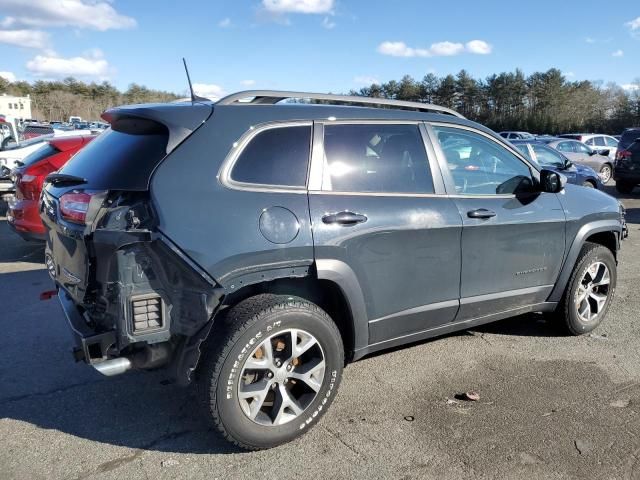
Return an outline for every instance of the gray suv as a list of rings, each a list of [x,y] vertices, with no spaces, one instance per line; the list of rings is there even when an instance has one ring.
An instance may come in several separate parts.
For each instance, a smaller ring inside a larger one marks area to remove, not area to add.
[[[74,356],[106,375],[162,368],[180,385],[196,381],[209,417],[226,439],[245,449],[268,448],[292,440],[316,424],[336,396],[344,365],[374,352],[529,312],[552,312],[571,335],[592,331],[605,317],[616,287],[616,257],[626,230],[623,209],[617,200],[599,191],[571,185],[557,172],[541,169],[500,136],[444,107],[378,99],[292,92],[252,91],[231,95],[215,103],[196,100],[184,103],[128,106],[109,110],[102,116],[112,126],[47,180],[41,200],[41,215],[47,229],[46,264],[76,343]]]

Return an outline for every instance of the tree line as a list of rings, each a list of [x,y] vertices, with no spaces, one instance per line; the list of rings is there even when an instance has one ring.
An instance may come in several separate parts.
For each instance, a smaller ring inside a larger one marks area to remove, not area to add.
[[[0,94],[5,93],[18,96],[30,95],[32,111],[32,117],[39,120],[56,121],[68,121],[70,115],[80,116],[87,120],[99,120],[101,113],[108,108],[124,104],[158,102],[164,102],[176,100],[179,96],[171,92],[150,89],[135,83],[130,84],[126,91],[121,92],[113,85],[106,81],[99,83],[94,82],[88,83],[69,77],[61,81],[37,81],[33,83],[22,81],[10,82],[0,76]]]
[[[450,74],[443,77],[430,73],[418,81],[407,74],[400,79],[372,85],[349,93],[356,95],[431,103],[455,109],[469,119],[477,121],[496,131],[509,130],[521,130],[539,134],[556,134],[570,132],[593,132],[619,134],[627,127],[640,126],[640,80],[635,81],[638,88],[625,90],[614,83],[603,84],[599,82],[586,81],[569,81],[558,68],[526,75],[519,69],[514,72],[505,72],[480,79],[473,78],[467,71],[462,70],[455,76]]]
[[[456,75],[437,76],[431,72],[418,81],[407,74],[398,81],[394,80],[365,87],[349,94],[431,103],[453,108],[468,118],[480,122],[495,130],[522,130],[540,134],[555,134],[573,131],[596,132],[619,134],[625,127],[640,126],[640,89],[626,90],[613,83],[605,84],[589,81],[569,81],[557,68],[543,72],[537,72],[527,76],[520,70],[491,75],[485,79],[476,79],[463,69]],[[74,114],[88,120],[97,120],[104,109],[124,104],[172,101],[180,97],[174,93],[151,89],[135,83],[130,84],[126,91],[120,91],[108,81],[86,83],[69,76],[62,81],[10,82],[0,76],[0,92],[20,96],[30,95],[32,102],[32,116],[41,120],[64,121]],[[640,79],[635,82],[640,88]]]

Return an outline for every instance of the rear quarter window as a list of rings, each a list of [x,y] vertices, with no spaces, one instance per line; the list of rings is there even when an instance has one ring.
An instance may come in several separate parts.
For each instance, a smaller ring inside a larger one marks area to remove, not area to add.
[[[311,124],[301,126],[286,126],[269,128],[256,134],[243,149],[236,160],[231,171],[230,177],[233,182],[248,184],[301,188],[306,186],[307,173],[310,155],[311,133]]]
[[[147,190],[151,174],[158,163],[165,157],[168,137],[168,133],[154,133],[136,134],[126,133],[109,129],[97,137],[75,155],[62,169],[61,173],[76,176],[87,179],[87,188],[111,190]]]

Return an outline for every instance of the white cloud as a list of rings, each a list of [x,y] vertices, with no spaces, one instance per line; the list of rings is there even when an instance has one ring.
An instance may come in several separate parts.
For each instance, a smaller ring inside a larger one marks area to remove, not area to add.
[[[321,24],[325,29],[329,29],[330,30],[336,27],[336,23],[330,19],[331,18],[327,16],[326,18],[325,16]]]
[[[421,48],[415,48],[407,46],[404,42],[393,42],[387,41],[380,44],[377,49],[378,52],[384,55],[399,57],[422,57],[451,56],[458,55],[465,52],[475,54],[491,54],[492,46],[486,42],[481,40],[473,40],[464,45],[461,43],[457,43],[446,41],[432,44],[429,49]]]
[[[631,31],[640,30],[640,17],[637,17],[637,18],[626,23],[625,24]]]
[[[17,80],[16,76],[13,72],[5,71],[0,71],[0,76],[9,82],[13,83],[14,82]]]
[[[620,86],[626,91],[640,91],[640,84],[636,83],[631,83],[633,84],[624,84]]]
[[[246,87],[254,86],[256,82],[254,81],[256,80],[246,79],[248,80],[242,80],[240,84]]]
[[[232,26],[232,22],[231,19],[227,17],[218,22],[218,27],[223,28],[228,28]]]
[[[614,57],[623,57],[624,53],[623,50],[619,49],[615,51],[610,54]]]
[[[376,77],[370,76],[365,76],[367,75],[363,76],[358,76],[354,77],[353,82],[358,85],[365,86],[369,86],[373,84],[380,84],[380,82]]]
[[[585,42],[590,44],[594,44],[598,41],[597,40],[591,37],[586,37],[585,40]]]
[[[467,42],[465,46],[467,51],[470,53],[484,55],[492,53],[492,46],[486,42],[482,40],[473,40],[468,42]]]
[[[0,30],[0,43],[4,43],[21,47],[34,48],[42,49],[46,47],[50,38],[47,33],[39,30],[21,29],[23,30]]]
[[[109,64],[101,55],[94,51],[84,56],[65,58],[54,55],[38,55],[26,63],[27,69],[35,75],[57,78],[68,76],[87,77],[96,77],[102,79],[107,79],[109,72]]]
[[[194,83],[193,88],[196,95],[204,97],[214,101],[226,95],[226,93],[222,87],[214,84],[210,84]]]
[[[111,29],[119,29],[136,27],[136,19],[118,13],[111,5],[111,0],[30,0],[26,2],[22,0],[0,0],[0,10],[4,13],[9,15],[2,22],[3,26],[12,25],[20,25],[34,27],[65,27],[70,26],[80,28],[85,28],[103,31]]]
[[[278,13],[291,13],[314,14],[324,14],[331,13],[333,9],[334,0],[262,0],[262,4],[265,9],[271,12]]]
[[[432,56],[453,56],[462,53],[465,49],[464,45],[460,43],[455,43],[446,41],[444,42],[439,42],[431,45],[429,51]]]

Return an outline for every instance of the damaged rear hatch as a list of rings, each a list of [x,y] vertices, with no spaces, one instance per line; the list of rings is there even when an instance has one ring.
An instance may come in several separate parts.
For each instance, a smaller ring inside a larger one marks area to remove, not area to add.
[[[150,178],[157,164],[211,115],[212,107],[206,104],[189,103],[178,104],[147,105],[116,108],[105,112],[103,118],[111,123],[111,127],[79,152],[59,171],[48,176],[41,199],[40,212],[47,231],[46,263],[47,269],[58,285],[68,293],[76,304],[82,305],[93,287],[97,257],[96,245],[92,241],[103,208],[107,207],[122,195],[143,193],[148,191]],[[136,220],[128,209],[122,209],[121,215],[129,218],[115,218],[115,222],[123,231],[136,226]]]

